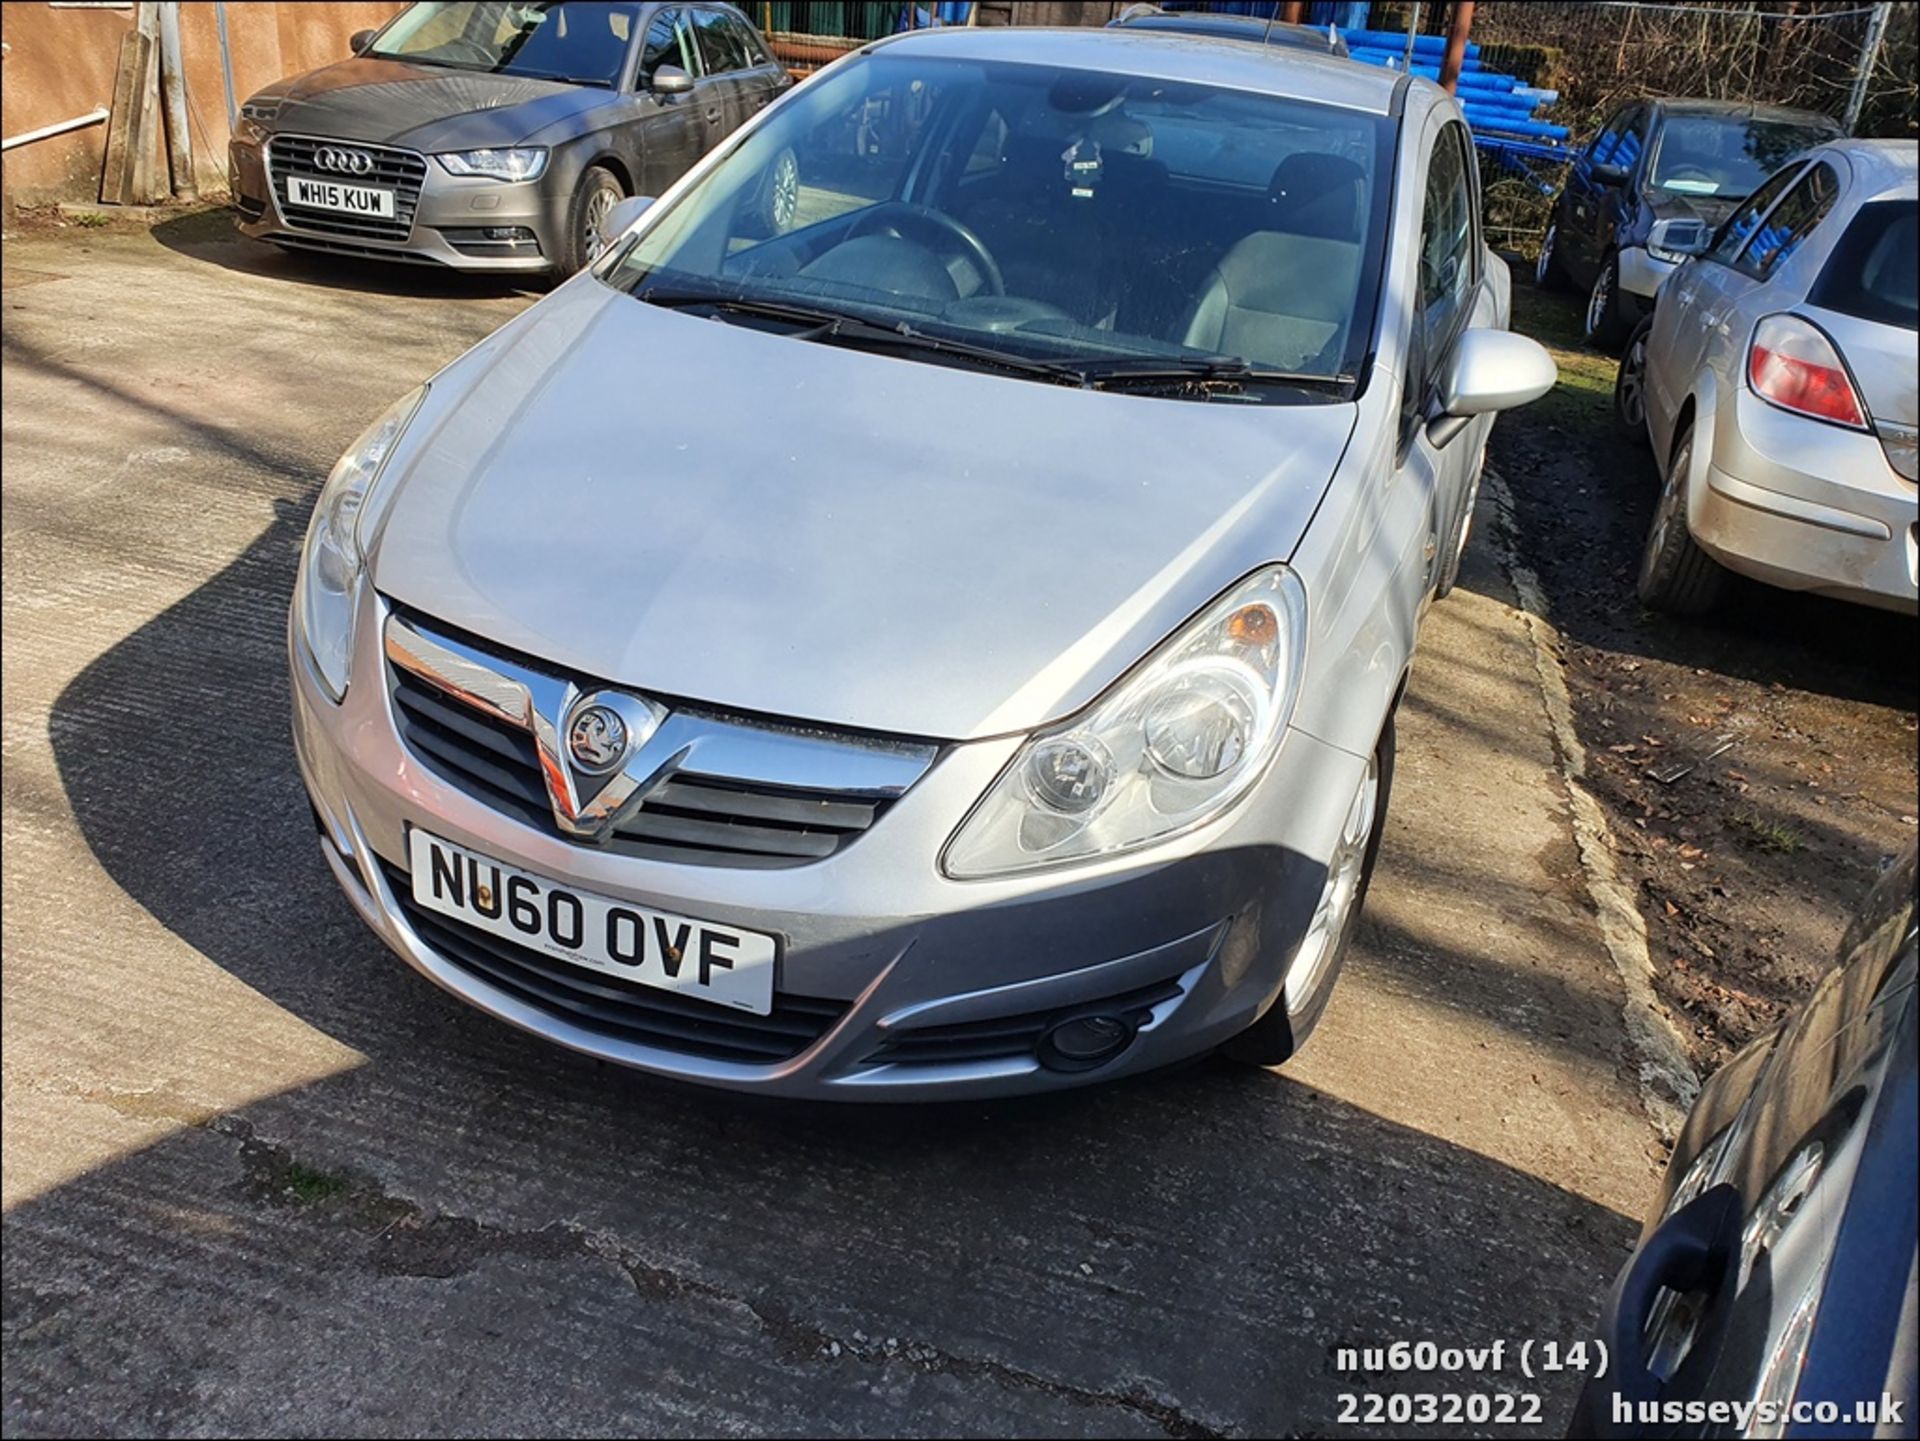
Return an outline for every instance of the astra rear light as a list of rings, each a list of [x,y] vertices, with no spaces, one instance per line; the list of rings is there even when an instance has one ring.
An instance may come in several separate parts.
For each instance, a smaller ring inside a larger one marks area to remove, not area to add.
[[[1749,348],[1748,379],[1753,391],[1767,402],[1786,410],[1827,422],[1862,430],[1869,429],[1864,409],[1845,364],[1828,336],[1811,322],[1795,315],[1775,314],[1760,320]]]

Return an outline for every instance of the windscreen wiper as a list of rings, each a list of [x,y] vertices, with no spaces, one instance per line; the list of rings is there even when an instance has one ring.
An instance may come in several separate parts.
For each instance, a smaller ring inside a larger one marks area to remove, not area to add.
[[[1277,384],[1312,390],[1344,393],[1354,384],[1354,376],[1306,374],[1256,366],[1236,357],[1209,357],[1186,359],[1146,356],[1086,363],[1079,368],[1091,388],[1110,389],[1220,383]]]
[[[651,289],[633,291],[639,300],[673,309],[709,308],[717,312],[783,321],[804,327],[794,338],[866,348],[937,355],[978,366],[1064,384],[1087,385],[1086,368],[1067,362],[1036,359],[1013,352],[928,334],[903,321],[891,324],[825,308],[781,300],[725,296],[706,292]]]

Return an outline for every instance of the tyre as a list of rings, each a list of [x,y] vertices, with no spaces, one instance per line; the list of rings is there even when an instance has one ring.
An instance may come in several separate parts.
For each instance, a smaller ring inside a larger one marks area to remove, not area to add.
[[[1434,589],[1434,600],[1443,599],[1455,588],[1466,548],[1470,538],[1473,518],[1485,464],[1485,447],[1483,443],[1476,461],[1459,521],[1446,553],[1442,558]]]
[[[1535,282],[1538,287],[1549,292],[1566,292],[1573,288],[1571,279],[1560,263],[1557,247],[1557,224],[1549,223],[1543,237],[1535,269]]]
[[[1265,1067],[1283,1063],[1296,1053],[1319,1016],[1338,974],[1364,904],[1383,834],[1394,770],[1395,736],[1393,717],[1389,716],[1369,762],[1363,783],[1356,794],[1332,862],[1325,892],[1292,963],[1296,967],[1306,963],[1313,970],[1304,993],[1290,1010],[1285,988],[1261,1019],[1222,1046],[1222,1053],[1235,1062]]]
[[[618,178],[606,167],[595,165],[587,168],[581,177],[569,205],[562,254],[556,258],[555,271],[559,278],[570,276],[585,267],[599,251],[599,225],[613,205],[625,196],[625,190]]]
[[[756,198],[753,217],[755,227],[763,236],[777,236],[793,228],[798,217],[801,182],[797,154],[788,146],[776,156],[763,181],[760,194]]]
[[[1636,448],[1646,450],[1650,444],[1646,424],[1646,384],[1647,344],[1653,320],[1649,316],[1636,326],[1625,347],[1616,377],[1613,399],[1613,428],[1618,437]]]
[[[1693,436],[1691,428],[1681,436],[1666,475],[1640,565],[1637,587],[1639,598],[1650,608],[1681,616],[1696,616],[1711,610],[1725,585],[1726,571],[1694,541],[1687,524],[1687,475],[1691,465]]]
[[[1633,326],[1623,307],[1624,298],[1620,290],[1618,259],[1617,253],[1610,253],[1602,265],[1589,296],[1585,317],[1585,334],[1589,343],[1609,353],[1618,353]]]

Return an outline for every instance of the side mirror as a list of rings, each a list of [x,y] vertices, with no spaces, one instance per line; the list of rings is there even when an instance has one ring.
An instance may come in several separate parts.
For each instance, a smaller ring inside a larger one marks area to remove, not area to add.
[[[1608,163],[1595,163],[1590,168],[1590,176],[1596,184],[1608,187],[1618,187],[1627,183],[1630,172],[1626,167]]]
[[[1557,368],[1548,351],[1536,341],[1506,330],[1470,329],[1462,333],[1440,385],[1439,412],[1426,427],[1429,440],[1437,448],[1446,446],[1477,416],[1520,406],[1544,396],[1557,382]]]
[[[654,197],[649,196],[623,197],[610,207],[599,223],[595,256],[618,240],[653,203]]]
[[[694,80],[685,70],[677,66],[661,65],[655,70],[650,85],[652,93],[662,98],[669,98],[690,93],[694,87]]]
[[[1651,228],[1647,248],[1657,256],[1666,255],[1690,258],[1705,254],[1711,248],[1712,232],[1704,222],[1689,218],[1675,218],[1657,221]]]
[[[376,29],[367,28],[355,32],[350,36],[349,44],[351,52],[355,55],[363,53],[370,45],[377,33]]]

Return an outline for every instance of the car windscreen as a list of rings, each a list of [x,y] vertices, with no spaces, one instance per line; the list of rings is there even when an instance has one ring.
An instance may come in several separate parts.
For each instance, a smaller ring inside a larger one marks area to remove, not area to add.
[[[1369,344],[1389,206],[1392,122],[1382,116],[1256,93],[1103,72],[889,54],[884,50],[842,64],[800,89],[648,229],[604,278],[644,300],[679,303],[701,296],[804,307],[1062,365],[1198,371],[1233,364],[1351,391]],[[775,229],[765,198],[796,174],[800,193],[785,229]]]
[[[1854,317],[1913,330],[1920,327],[1920,303],[1916,296],[1915,254],[1920,252],[1920,202],[1910,198],[1875,201],[1864,205],[1849,224],[1821,272],[1808,298],[1813,305]]]
[[[1664,193],[1743,199],[1790,158],[1837,135],[1835,130],[1817,125],[1746,118],[1735,115],[1680,115],[1669,116],[1663,124],[1650,175],[1651,188]]]
[[[461,0],[457,3],[420,3],[411,6],[379,33],[366,55],[416,64],[601,86],[617,84],[640,8],[636,4],[574,3],[503,3],[497,0]]]

